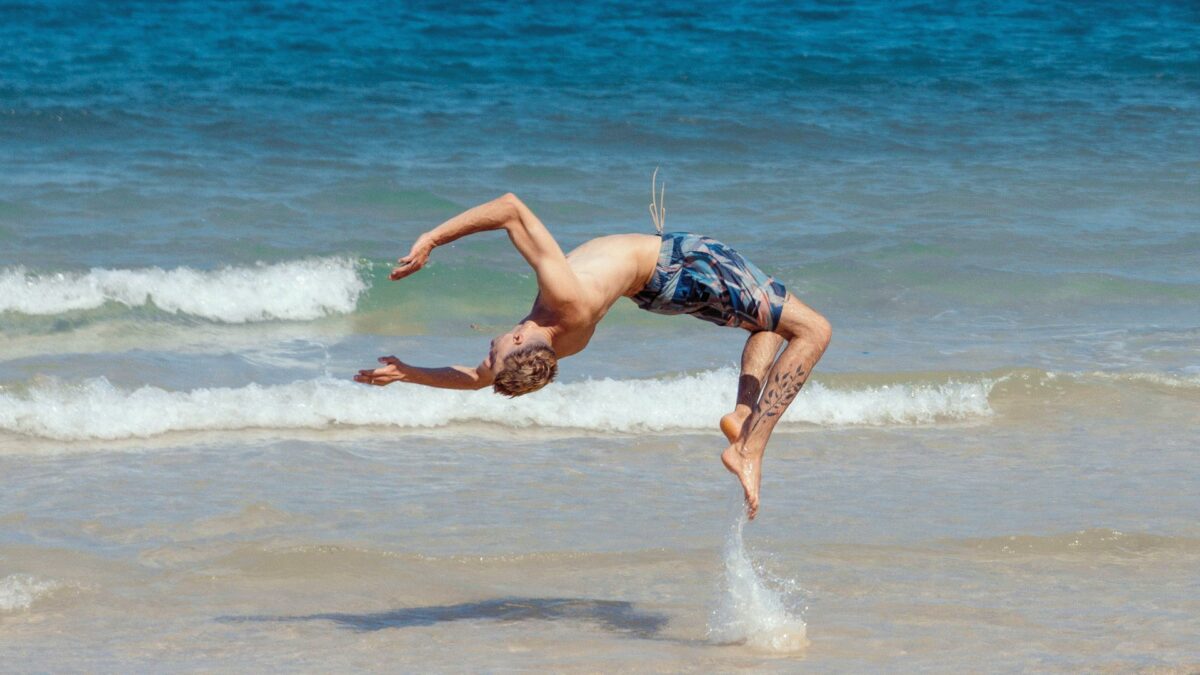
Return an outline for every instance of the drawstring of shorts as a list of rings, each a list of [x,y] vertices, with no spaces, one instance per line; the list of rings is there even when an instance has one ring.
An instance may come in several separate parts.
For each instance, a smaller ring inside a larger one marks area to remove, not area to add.
[[[665,180],[660,192],[657,190],[656,179],[658,168],[657,166],[652,175],[651,201],[649,208],[657,233],[660,237],[664,234],[665,218]]]

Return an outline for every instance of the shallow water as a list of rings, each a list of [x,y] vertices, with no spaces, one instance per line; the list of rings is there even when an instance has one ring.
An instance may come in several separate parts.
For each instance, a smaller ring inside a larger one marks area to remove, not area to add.
[[[1200,18],[1191,4],[1046,3],[684,4],[405,6],[308,1],[215,7],[202,3],[0,3],[0,331],[0,651],[9,670],[499,670],[612,671],[1193,671],[1200,668],[1200,486],[1193,473],[1200,430],[1200,115]],[[467,207],[510,190],[522,196],[567,248],[604,233],[649,230],[649,174],[667,177],[667,228],[701,231],[731,243],[834,322],[834,343],[779,428],[766,457],[762,516],[740,525],[736,486],[719,463],[718,418],[732,406],[743,333],[617,305],[585,352],[562,363],[560,382],[524,399],[353,384],[349,375],[387,353],[421,364],[472,363],[527,310],[535,280],[503,236],[482,234],[436,251],[428,269],[396,285],[385,274],[418,234]]]
[[[720,471],[715,433],[554,431],[487,426],[419,432],[379,428],[316,431],[283,441],[280,430],[196,435],[171,434],[118,446],[46,445],[42,455],[8,454],[0,461],[10,488],[3,495],[5,572],[30,576],[33,600],[8,602],[0,641],[16,663],[54,663],[61,667],[211,667],[328,669],[402,663],[443,670],[519,667],[593,671],[600,662],[669,670],[753,667],[841,672],[847,669],[1130,670],[1157,665],[1194,668],[1200,533],[1192,516],[1200,505],[1187,466],[1199,424],[1169,386],[1094,384],[1083,404],[1052,398],[1028,410],[1022,394],[993,389],[993,415],[969,423],[877,426],[795,426],[778,433],[767,459],[762,516],[745,529],[745,546],[728,548],[736,488]],[[771,611],[807,622],[807,648],[769,643]],[[729,570],[743,574],[752,562],[770,602],[739,600],[726,586]],[[728,616],[756,603],[760,609],[741,614],[744,643],[729,645]],[[1136,427],[1113,415],[1111,406],[1134,408],[1141,420]]]

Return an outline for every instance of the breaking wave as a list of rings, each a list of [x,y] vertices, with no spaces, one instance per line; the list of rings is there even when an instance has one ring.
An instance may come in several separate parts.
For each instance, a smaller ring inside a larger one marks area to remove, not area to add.
[[[131,391],[118,388],[102,377],[77,384],[39,383],[22,392],[0,392],[0,430],[59,440],[117,439],[146,437],[174,431],[237,430],[255,428],[300,429],[377,425],[407,428],[432,428],[464,423],[491,423],[517,428],[537,427],[622,432],[712,430],[722,415],[732,409],[738,373],[729,367],[681,377],[653,380],[593,380],[566,384],[554,383],[536,394],[511,401],[487,391],[451,391],[396,384],[380,389],[342,380],[323,378],[270,386],[252,384],[238,388],[205,388],[188,391],[170,391],[148,385]],[[782,418],[784,423],[822,425],[910,425],[969,419],[993,414],[987,398],[995,382],[990,380],[933,384],[900,384],[837,390],[812,381]]]
[[[327,315],[351,313],[367,286],[355,261],[349,258],[319,258],[204,271],[183,267],[167,270],[155,267],[139,269],[95,269],[85,272],[34,273],[20,267],[0,270],[0,311],[31,315],[54,315],[74,311],[96,309],[108,303],[137,307],[152,305],[166,312],[193,316],[224,323],[242,323],[273,320],[313,320]]]

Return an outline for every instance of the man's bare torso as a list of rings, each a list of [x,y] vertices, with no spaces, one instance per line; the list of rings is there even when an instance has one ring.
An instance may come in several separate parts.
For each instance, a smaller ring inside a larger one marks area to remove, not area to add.
[[[567,254],[566,258],[580,285],[579,303],[570,312],[554,311],[544,305],[539,294],[528,318],[553,329],[552,346],[560,357],[579,352],[586,346],[599,322],[619,298],[632,296],[642,290],[650,280],[658,260],[661,240],[657,235],[635,234],[620,234],[595,238],[582,244]]]

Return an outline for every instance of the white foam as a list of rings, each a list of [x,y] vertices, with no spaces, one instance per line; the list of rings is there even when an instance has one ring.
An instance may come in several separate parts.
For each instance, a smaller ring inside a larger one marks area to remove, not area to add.
[[[58,582],[50,580],[40,580],[30,575],[22,574],[12,574],[0,580],[0,612],[8,612],[29,609],[36,600],[49,594],[61,586]]]
[[[166,270],[160,268],[128,269],[93,269],[87,272],[36,274],[19,267],[0,270],[0,312],[9,311],[32,315],[53,315],[76,310],[95,309],[109,302],[136,308],[150,303],[167,312],[185,314],[226,323],[240,323],[271,320],[312,320],[326,315],[352,312],[361,294],[367,287],[354,260],[347,258],[322,258],[204,271],[184,267]]]
[[[764,581],[763,576],[746,553],[743,537],[743,530],[747,522],[739,488],[737,506],[738,514],[727,536],[724,547],[724,575],[720,600],[710,616],[708,635],[710,640],[721,643],[742,643],[757,649],[774,652],[792,652],[805,649],[808,645],[806,622],[786,609],[783,594],[772,589]]]
[[[1101,380],[1117,382],[1126,381],[1146,383],[1168,388],[1183,389],[1200,388],[1200,375],[1194,376],[1174,376],[1161,373],[1143,372],[1109,372],[1095,371],[1086,376]]]
[[[23,393],[0,391],[0,430],[60,440],[117,439],[149,436],[174,431],[231,430],[254,428],[317,429],[338,425],[431,428],[469,422],[484,422],[519,428],[540,427],[622,432],[710,430],[733,407],[737,376],[733,369],[724,369],[664,380],[599,380],[553,385],[526,397],[511,400],[486,390],[466,392],[434,389],[398,383],[380,389],[344,380],[323,378],[280,385],[170,391],[148,386],[130,391],[116,388],[102,377],[75,384],[49,382],[35,385]],[[782,422],[824,425],[868,425],[917,424],[991,414],[987,399],[991,381],[836,390],[813,383],[791,405]]]

